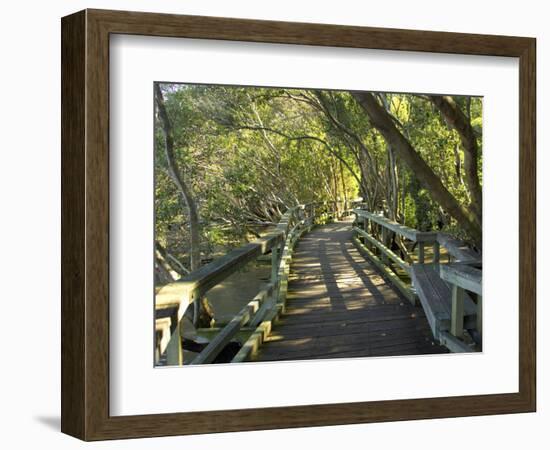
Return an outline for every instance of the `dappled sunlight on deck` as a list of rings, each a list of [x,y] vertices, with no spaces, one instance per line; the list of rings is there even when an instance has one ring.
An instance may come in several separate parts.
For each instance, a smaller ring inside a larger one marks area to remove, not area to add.
[[[268,361],[283,360],[420,354],[445,352],[446,349],[434,343],[425,315],[420,307],[414,306],[385,280],[369,261],[360,254],[351,240],[352,232],[351,222],[347,220],[318,227],[300,240],[296,248],[292,264],[285,312],[253,360]]]

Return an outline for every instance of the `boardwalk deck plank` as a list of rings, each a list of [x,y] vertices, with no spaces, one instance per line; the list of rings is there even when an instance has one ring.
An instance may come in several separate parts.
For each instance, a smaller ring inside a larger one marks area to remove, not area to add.
[[[422,308],[413,306],[381,276],[374,266],[363,258],[351,241],[351,222],[345,221],[320,226],[301,238],[295,250],[290,275],[286,310],[257,354],[255,360],[266,361],[337,358],[442,353],[448,350],[433,342],[429,325]]]

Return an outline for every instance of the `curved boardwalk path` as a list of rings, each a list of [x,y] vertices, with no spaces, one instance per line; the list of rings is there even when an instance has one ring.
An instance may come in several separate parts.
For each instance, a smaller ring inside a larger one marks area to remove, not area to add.
[[[413,306],[389,284],[369,262],[363,258],[351,241],[351,221],[342,221],[318,227],[301,238],[294,252],[288,291],[286,311],[274,327],[269,337],[260,348],[255,360],[266,361],[421,354],[446,352],[447,350],[433,342],[430,329],[422,308]]]

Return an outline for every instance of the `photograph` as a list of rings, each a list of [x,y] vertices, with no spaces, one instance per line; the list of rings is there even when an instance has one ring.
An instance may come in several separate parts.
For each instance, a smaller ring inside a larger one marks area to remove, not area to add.
[[[154,272],[154,367],[204,364],[427,355],[482,351],[482,161],[483,97],[466,95],[332,90],[308,88],[218,85],[177,82],[155,82],[153,87],[154,107],[154,237],[151,243]]]
[[[31,349],[49,326],[53,353],[42,345],[24,373],[57,361],[53,377],[39,377],[35,395],[12,395],[14,404],[34,412],[36,424],[56,421],[61,433],[85,441],[145,442],[156,436],[178,445],[189,435],[218,434],[216,440],[243,436],[250,441],[281,447],[269,434],[311,442],[310,434],[368,430],[369,441],[391,447],[414,442],[439,442],[463,432],[466,420],[480,431],[473,437],[484,445],[521,441],[525,434],[505,432],[522,428],[537,438],[547,417],[541,415],[536,369],[545,363],[538,356],[537,297],[540,288],[537,200],[538,171],[536,118],[542,103],[537,101],[538,50],[545,31],[540,13],[534,22],[518,10],[493,21],[489,10],[473,15],[460,9],[458,18],[442,12],[433,18],[416,8],[393,8],[391,15],[334,5],[330,15],[315,17],[307,7],[299,15],[295,4],[277,16],[252,10],[249,5],[201,12],[168,8],[150,12],[91,8],[43,13],[56,26],[49,75],[61,93],[46,89],[11,89],[17,94],[6,111],[17,119],[11,151],[22,163],[7,165],[15,180],[22,179],[32,202],[9,197],[29,214],[28,231],[8,255],[23,256],[24,263],[10,264],[25,276],[29,253],[20,251],[22,242],[40,237],[35,255],[50,258],[43,284],[53,283],[60,294],[60,308],[54,308],[40,295],[32,311],[39,320],[31,333],[9,332]],[[28,181],[49,176],[60,211],[57,241],[36,234],[37,206],[53,211]],[[41,107],[37,95],[53,97],[45,121],[27,120],[30,110],[13,115],[13,108]],[[26,435],[45,439],[24,421],[12,432],[15,443]],[[42,58],[19,58],[31,79]],[[36,159],[21,149],[21,139],[35,139]],[[36,176],[20,176],[33,160],[39,161]],[[61,242],[59,266],[49,244]],[[61,161],[44,150],[60,145]],[[29,283],[15,278],[8,285],[19,289]]]

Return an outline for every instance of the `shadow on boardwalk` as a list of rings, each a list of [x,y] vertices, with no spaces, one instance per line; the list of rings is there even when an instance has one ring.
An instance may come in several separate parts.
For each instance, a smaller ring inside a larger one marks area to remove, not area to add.
[[[255,360],[265,361],[351,357],[428,354],[447,352],[445,348],[435,344],[422,308],[413,306],[387,282],[372,265],[361,256],[351,241],[351,221],[342,221],[318,227],[300,240],[293,256],[286,311],[274,328],[269,338],[262,346]]]

